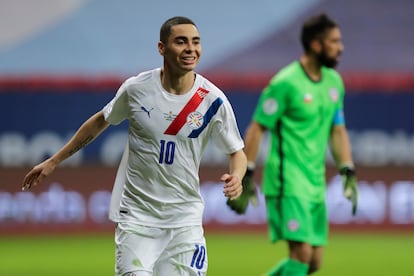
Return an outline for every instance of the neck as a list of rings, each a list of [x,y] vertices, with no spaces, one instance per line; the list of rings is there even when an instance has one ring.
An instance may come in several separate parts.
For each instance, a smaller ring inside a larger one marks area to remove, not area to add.
[[[308,55],[304,55],[300,58],[300,62],[306,73],[312,81],[319,81],[321,78],[321,66],[317,60]]]
[[[161,83],[164,89],[170,93],[173,94],[177,95],[181,95],[185,94],[190,91],[194,84],[195,79],[195,75],[194,71],[190,71],[186,72],[183,74],[175,74],[170,71],[163,68],[161,71]]]

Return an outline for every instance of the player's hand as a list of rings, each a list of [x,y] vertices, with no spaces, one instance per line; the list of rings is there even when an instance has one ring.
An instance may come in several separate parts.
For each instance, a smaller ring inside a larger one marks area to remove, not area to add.
[[[358,185],[355,170],[353,167],[348,166],[344,166],[340,168],[340,174],[342,178],[344,196],[351,201],[352,205],[352,215],[355,215],[356,213],[358,201]]]
[[[224,182],[224,188],[223,192],[225,196],[232,200],[237,198],[241,195],[242,191],[242,186],[240,177],[226,173],[221,176],[221,181]]]
[[[44,178],[51,174],[54,170],[56,166],[50,159],[49,159],[32,168],[32,170],[28,172],[24,178],[22,186],[22,190],[25,191],[29,189],[34,186],[36,186],[42,182]]]
[[[238,214],[243,214],[246,212],[249,202],[253,205],[256,206],[258,202],[257,193],[253,178],[253,170],[249,169],[248,169],[245,175],[242,180],[242,185],[243,189],[242,194],[238,198],[233,200],[229,199],[227,200],[226,204],[234,211]]]

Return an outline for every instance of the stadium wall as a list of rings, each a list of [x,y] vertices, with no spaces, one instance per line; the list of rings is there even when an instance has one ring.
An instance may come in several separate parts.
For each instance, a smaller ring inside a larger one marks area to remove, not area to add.
[[[114,224],[107,219],[108,211],[113,181],[116,171],[116,167],[92,166],[83,166],[75,168],[60,168],[40,186],[34,188],[28,192],[20,191],[21,182],[28,168],[16,168],[0,169],[2,184],[0,188],[0,234],[21,234],[99,232],[113,231]],[[414,181],[412,177],[413,167],[390,167],[384,168],[360,167],[358,171],[359,179],[359,206],[357,216],[351,217],[351,205],[342,195],[341,179],[331,167],[328,171],[327,201],[331,228],[336,230],[357,231],[414,231]],[[241,231],[261,231],[266,229],[266,215],[263,195],[260,193],[258,206],[249,208],[246,214],[242,216],[236,215],[226,205],[226,200],[222,194],[222,185],[218,180],[221,174],[226,171],[226,167],[209,167],[203,166],[200,171],[201,189],[205,203],[204,221],[206,229],[224,231],[237,229]],[[260,191],[260,173],[257,173],[256,183]]]

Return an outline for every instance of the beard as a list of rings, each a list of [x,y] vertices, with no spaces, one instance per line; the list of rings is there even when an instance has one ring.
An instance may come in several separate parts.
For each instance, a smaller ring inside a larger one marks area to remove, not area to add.
[[[328,57],[325,52],[324,50],[319,54],[317,55],[317,59],[320,65],[330,68],[334,68],[338,65],[338,61],[336,58]]]

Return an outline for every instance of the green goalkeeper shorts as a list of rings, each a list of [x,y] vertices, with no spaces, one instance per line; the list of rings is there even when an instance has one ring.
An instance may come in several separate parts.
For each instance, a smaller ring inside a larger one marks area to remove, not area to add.
[[[287,240],[305,242],[315,246],[321,246],[326,245],[329,225],[328,224],[327,210],[325,202],[311,202],[293,197],[266,197],[266,204],[268,220],[269,232],[270,238],[272,242],[276,242],[280,240]]]

